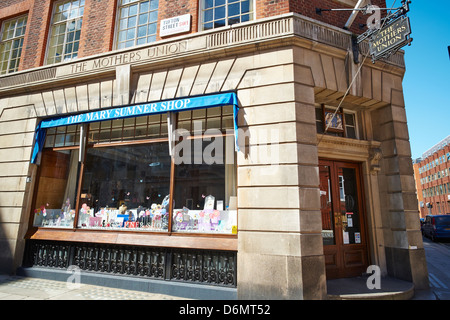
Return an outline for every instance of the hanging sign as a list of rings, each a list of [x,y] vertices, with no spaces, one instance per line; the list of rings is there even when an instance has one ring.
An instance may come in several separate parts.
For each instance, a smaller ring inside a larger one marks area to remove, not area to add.
[[[411,39],[410,38],[411,31],[409,17],[404,16],[386,25],[377,32],[369,41],[370,51],[373,60],[376,60],[386,55],[391,54],[399,49],[404,46],[410,43]]]

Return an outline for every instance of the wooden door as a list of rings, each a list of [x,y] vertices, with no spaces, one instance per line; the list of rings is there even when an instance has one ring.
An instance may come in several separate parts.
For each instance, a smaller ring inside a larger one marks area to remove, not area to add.
[[[360,165],[356,163],[352,163],[326,160],[320,160],[319,164],[320,182],[320,192],[322,223],[322,230],[327,279],[359,276],[366,271],[368,264],[368,258],[365,230],[365,217],[362,199],[363,192],[361,180]]]

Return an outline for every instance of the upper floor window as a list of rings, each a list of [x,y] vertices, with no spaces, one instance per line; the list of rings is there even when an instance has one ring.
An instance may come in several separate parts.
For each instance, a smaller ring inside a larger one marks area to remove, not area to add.
[[[0,47],[0,74],[5,74],[18,71],[23,44],[27,21],[27,16],[23,16],[3,22],[1,30]]]
[[[316,129],[317,133],[322,134],[326,131],[326,134],[349,138],[354,139],[359,139],[358,126],[356,114],[355,112],[348,110],[341,110],[337,113],[332,107],[328,107],[324,105],[319,106],[321,107],[316,106],[315,113],[316,111]],[[331,121],[330,125],[327,124]]]
[[[116,45],[117,49],[121,49],[156,41],[157,28],[158,12],[159,0],[147,0],[143,1],[133,0],[119,0],[118,27]]]
[[[84,11],[85,0],[64,0],[55,3],[51,29],[50,33],[48,50],[46,63],[51,64],[70,60],[78,56],[79,45],[82,23],[82,19]]]
[[[254,19],[254,13],[253,0],[201,0],[201,30],[207,30],[243,22],[249,21]]]

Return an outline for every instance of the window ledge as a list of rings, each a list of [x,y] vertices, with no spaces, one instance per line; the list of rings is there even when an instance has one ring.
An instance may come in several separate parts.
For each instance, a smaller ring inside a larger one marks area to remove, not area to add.
[[[178,233],[158,233],[158,234],[138,232],[108,232],[93,230],[82,230],[78,229],[74,230],[50,229],[39,228],[34,232],[30,232],[26,237],[27,239],[79,242],[129,245],[144,246],[173,247],[174,248],[192,248],[208,250],[218,250],[237,251],[238,242],[237,235],[216,235],[206,234],[198,235]]]

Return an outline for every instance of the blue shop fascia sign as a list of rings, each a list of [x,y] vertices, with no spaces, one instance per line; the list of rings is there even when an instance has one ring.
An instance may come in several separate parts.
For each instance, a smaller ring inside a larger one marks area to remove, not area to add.
[[[42,149],[45,141],[46,129],[50,128],[103,121],[112,120],[171,112],[176,112],[195,109],[233,105],[233,114],[234,121],[235,139],[237,142],[237,124],[238,102],[236,92],[228,92],[224,93],[216,94],[192,97],[140,104],[107,109],[75,115],[70,115],[42,120],[36,129],[36,134],[35,143],[32,156],[31,163],[36,163],[37,157],[39,153]]]

